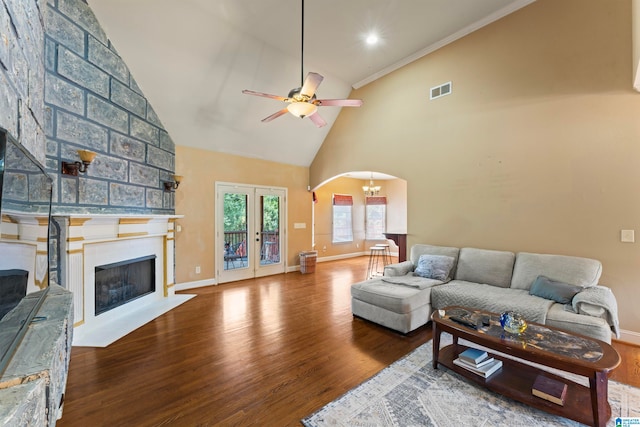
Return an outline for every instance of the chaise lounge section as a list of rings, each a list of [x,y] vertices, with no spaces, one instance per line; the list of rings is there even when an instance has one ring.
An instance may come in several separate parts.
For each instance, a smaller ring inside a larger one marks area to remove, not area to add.
[[[597,285],[603,269],[598,260],[570,256],[501,251],[473,248],[459,248],[418,244],[411,247],[409,261],[386,266],[384,276],[351,285],[352,314],[406,334],[427,323],[433,310],[452,305],[457,305],[497,312],[512,310],[520,313],[528,320],[610,342],[612,335],[619,336],[616,299],[609,288]]]

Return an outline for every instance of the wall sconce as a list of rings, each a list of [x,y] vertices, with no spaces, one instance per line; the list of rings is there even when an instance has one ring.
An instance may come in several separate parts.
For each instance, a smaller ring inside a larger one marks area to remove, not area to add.
[[[164,186],[164,191],[167,192],[172,192],[179,187],[179,185],[181,182],[183,177],[179,175],[172,175],[173,181],[165,181],[163,182]]]
[[[87,150],[77,150],[79,156],[82,162],[68,162],[62,161],[61,173],[67,175],[78,176],[78,173],[85,173],[88,167],[95,158],[97,154],[94,152]]]

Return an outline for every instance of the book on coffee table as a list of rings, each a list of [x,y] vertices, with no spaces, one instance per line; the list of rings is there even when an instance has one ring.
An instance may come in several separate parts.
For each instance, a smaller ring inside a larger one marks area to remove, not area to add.
[[[493,360],[492,362],[477,368],[468,363],[464,361],[458,357],[452,361],[456,365],[485,378],[488,378],[502,367],[502,360]]]
[[[488,353],[482,350],[474,348],[469,348],[464,351],[457,356],[463,360],[473,364],[477,364],[488,358]]]
[[[532,394],[546,400],[550,401],[559,405],[564,405],[567,389],[567,384],[557,380],[539,374],[536,378],[532,387]]]
[[[460,362],[468,365],[469,367],[477,369],[489,364],[490,364],[496,360],[492,357],[488,357],[475,364],[468,361],[462,358],[459,358]]]

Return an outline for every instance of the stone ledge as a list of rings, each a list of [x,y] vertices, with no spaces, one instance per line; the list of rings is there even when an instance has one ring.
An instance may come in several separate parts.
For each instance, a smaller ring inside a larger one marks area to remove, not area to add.
[[[54,425],[59,416],[67,378],[73,330],[73,302],[71,293],[58,285],[52,285],[36,317],[37,320],[31,323],[25,336],[0,380],[0,425]]]

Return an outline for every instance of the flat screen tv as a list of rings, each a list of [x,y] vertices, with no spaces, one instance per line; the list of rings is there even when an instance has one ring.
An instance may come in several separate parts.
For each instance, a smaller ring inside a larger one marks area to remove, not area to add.
[[[0,326],[0,378],[5,370],[41,305],[49,288],[49,229],[51,214],[52,180],[46,173],[42,165],[14,138],[4,129],[0,127]]]

